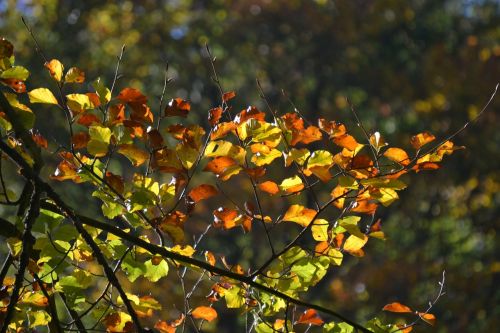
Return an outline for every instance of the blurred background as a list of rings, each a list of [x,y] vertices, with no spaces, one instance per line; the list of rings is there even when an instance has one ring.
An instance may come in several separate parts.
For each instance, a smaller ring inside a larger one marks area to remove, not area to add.
[[[500,3],[496,0],[376,0],[311,1],[289,0],[264,0],[214,1],[192,0],[153,1],[49,0],[27,1],[0,0],[0,33],[15,45],[18,64],[26,66],[32,73],[27,86],[46,86],[50,80],[21,19],[23,15],[32,27],[48,58],[59,58],[67,67],[77,66],[85,70],[89,82],[100,75],[110,85],[121,46],[126,45],[119,86],[133,86],[149,96],[153,109],[162,88],[165,64],[169,62],[169,73],[175,80],[168,88],[167,97],[184,97],[192,102],[191,122],[206,123],[206,111],[218,103],[218,91],[213,83],[204,44],[208,43],[217,60],[216,65],[224,89],[237,91],[232,104],[237,111],[251,104],[262,105],[255,82],[256,77],[261,81],[272,107],[283,113],[292,111],[293,107],[280,91],[284,90],[308,120],[322,117],[343,122],[357,135],[352,115],[346,107],[345,96],[352,99],[365,126],[371,132],[380,131],[389,143],[408,149],[410,136],[427,129],[441,140],[476,116],[490,96],[500,78]],[[467,148],[446,159],[440,171],[404,178],[410,186],[390,208],[378,210],[388,240],[369,242],[364,258],[350,260],[314,289],[312,300],[328,294],[327,305],[361,320],[383,315],[380,310],[387,303],[398,301],[417,309],[424,309],[437,292],[442,271],[446,270],[446,294],[432,311],[439,318],[436,328],[421,327],[420,331],[449,332],[495,332],[500,326],[500,243],[497,236],[500,225],[499,95],[483,116],[453,141]],[[47,119],[39,119],[43,134],[58,136],[58,131],[47,127]],[[67,196],[76,201],[79,195],[77,187],[67,187]],[[235,319],[220,324],[230,333]],[[219,252],[231,245],[219,238]],[[242,248],[248,240],[234,238]],[[62,116],[58,125],[64,134]]]

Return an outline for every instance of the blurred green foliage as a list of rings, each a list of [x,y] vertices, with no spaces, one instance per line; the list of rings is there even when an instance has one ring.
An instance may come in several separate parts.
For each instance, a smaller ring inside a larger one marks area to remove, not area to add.
[[[353,124],[352,116],[346,107],[345,95],[352,99],[366,128],[380,131],[390,143],[409,143],[409,136],[428,129],[439,138],[446,137],[478,114],[500,77],[500,4],[494,0],[414,0],[402,1],[388,0],[314,1],[284,0],[152,1],[45,0],[29,1],[2,0],[0,4],[0,32],[16,46],[18,61],[32,71],[31,83],[35,86],[49,81],[43,65],[21,20],[22,15],[32,27],[47,57],[60,59],[63,63],[85,69],[88,78],[102,77],[111,82],[117,57],[123,44],[126,48],[119,85],[139,88],[152,98],[161,94],[165,64],[175,81],[168,89],[167,96],[188,98],[196,111],[192,121],[205,122],[206,110],[216,104],[218,93],[210,78],[211,74],[205,48],[207,42],[217,59],[218,73],[225,89],[237,91],[235,102],[252,101],[262,106],[254,80],[260,79],[272,106],[281,112],[288,112],[294,108],[282,93],[282,89],[307,118],[314,119],[320,116]],[[390,210],[379,212],[388,240],[384,242],[372,242],[366,257],[333,273],[328,283],[318,287],[317,297],[328,291],[330,306],[350,311],[361,319],[380,314],[383,304],[397,300],[416,308],[425,308],[436,292],[442,271],[447,270],[446,294],[433,311],[438,317],[437,332],[492,332],[500,326],[500,265],[498,236],[500,217],[499,97],[497,97],[485,114],[454,141],[468,149],[451,157],[440,172],[418,177]],[[221,253],[230,244],[219,238]],[[234,323],[234,318],[225,321],[229,333]],[[241,253],[242,258],[252,261],[252,253]],[[68,193],[75,199],[79,193]]]

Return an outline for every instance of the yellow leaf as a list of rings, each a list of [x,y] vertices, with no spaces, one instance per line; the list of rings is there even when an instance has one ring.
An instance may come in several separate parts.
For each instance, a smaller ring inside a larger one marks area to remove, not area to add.
[[[300,191],[304,188],[304,184],[299,176],[295,175],[295,176],[285,179],[282,182],[279,186],[280,190],[289,193],[295,193]]]
[[[48,69],[51,76],[58,82],[62,81],[61,80],[64,67],[60,61],[56,59],[52,59],[51,61],[47,62],[46,62],[44,66]]]
[[[291,205],[283,217],[283,221],[294,222],[304,227],[308,226],[317,214],[315,210],[307,208],[303,206],[299,205]]]
[[[38,88],[33,90],[28,93],[29,99],[31,103],[36,103],[53,104],[57,105],[58,103],[57,99],[55,97],[49,89],[45,88]]]
[[[364,235],[364,237],[360,238],[354,235],[350,235],[344,243],[343,250],[349,253],[355,252],[359,250],[364,247],[368,240],[368,236]]]

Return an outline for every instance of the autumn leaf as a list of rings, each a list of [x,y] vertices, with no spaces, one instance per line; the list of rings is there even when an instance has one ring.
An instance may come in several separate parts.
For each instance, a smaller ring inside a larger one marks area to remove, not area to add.
[[[324,322],[319,316],[316,310],[312,309],[308,309],[301,315],[297,321],[297,323],[317,326],[321,326]]]
[[[402,304],[397,302],[393,302],[393,303],[388,304],[383,307],[383,310],[386,311],[401,313],[409,313],[413,312],[410,308]]]
[[[209,322],[217,318],[217,313],[213,308],[205,306],[199,306],[192,311],[191,314],[195,319],[203,319],[209,321]]]
[[[186,118],[191,108],[190,103],[180,98],[176,98],[171,100],[168,104],[165,109],[165,116],[167,117],[178,116]]]
[[[315,210],[307,208],[303,206],[294,204],[290,206],[282,219],[284,221],[294,222],[304,227],[307,227],[317,214]]]
[[[262,183],[261,183],[258,185],[259,189],[263,191],[272,195],[274,195],[280,192],[280,190],[278,186],[275,182],[270,181],[266,181]]]
[[[218,194],[218,190],[213,186],[208,184],[203,184],[194,188],[190,191],[188,196],[196,203],[202,200],[207,199]]]
[[[59,104],[57,100],[50,90],[46,88],[38,88],[33,90],[28,93],[29,99],[31,103],[56,104],[55,105]]]
[[[45,63],[44,66],[48,69],[51,76],[58,82],[60,82],[62,78],[62,74],[64,69],[64,67],[60,61],[56,59],[49,60],[51,61]]]
[[[436,319],[435,315],[428,313],[417,312],[418,316],[423,320],[429,324],[433,326],[435,325],[436,321]]]
[[[128,144],[123,144],[119,146],[117,152],[125,156],[131,161],[134,166],[139,166],[145,162],[149,157],[149,154],[145,151],[139,148],[134,145]]]
[[[147,103],[147,97],[142,94],[139,90],[132,88],[124,88],[119,94],[117,97],[122,103],[136,103],[143,104]]]
[[[215,107],[217,108],[212,108],[209,112],[208,120],[210,124],[212,127],[216,125],[219,121],[222,115],[223,110],[222,109],[221,107]]]
[[[390,160],[398,163],[404,166],[408,165],[410,163],[410,159],[408,155],[403,149],[390,147],[392,148],[388,148],[384,153],[384,156],[388,158]]]
[[[67,83],[83,83],[85,80],[85,73],[80,69],[76,67],[72,67],[66,72],[64,81]]]
[[[419,149],[426,144],[435,140],[435,136],[431,134],[428,132],[423,132],[416,135],[411,138],[410,142],[415,149]]]
[[[231,92],[227,92],[223,94],[222,98],[223,102],[227,103],[229,100],[233,99],[236,95],[237,94],[233,91],[229,91]]]

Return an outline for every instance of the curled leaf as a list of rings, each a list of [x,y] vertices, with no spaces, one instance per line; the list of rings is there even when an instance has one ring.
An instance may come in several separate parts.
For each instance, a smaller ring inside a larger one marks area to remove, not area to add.
[[[412,311],[409,307],[398,302],[394,302],[389,304],[388,304],[383,307],[383,310],[386,311],[394,312],[399,313],[411,313]]]

